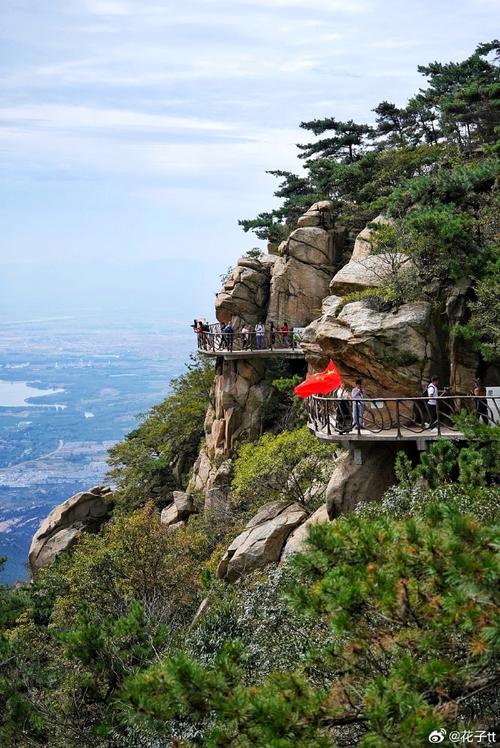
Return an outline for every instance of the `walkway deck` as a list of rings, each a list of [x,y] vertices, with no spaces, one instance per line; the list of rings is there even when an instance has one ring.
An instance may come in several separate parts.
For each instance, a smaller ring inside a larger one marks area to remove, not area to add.
[[[304,353],[300,346],[300,337],[292,331],[285,333],[279,331],[271,332],[267,331],[261,335],[251,332],[244,333],[240,332],[228,333],[222,332],[219,324],[209,325],[207,330],[197,333],[198,352],[206,356],[217,357],[221,356],[227,360],[276,357],[288,359],[304,359]]]
[[[374,433],[366,429],[341,434],[333,431],[329,434],[326,430],[317,430],[313,423],[309,422],[308,427],[318,438],[324,441],[353,444],[359,446],[359,443],[370,442],[416,442],[422,446],[427,442],[433,442],[441,438],[459,441],[465,438],[462,432],[451,429],[442,428],[440,434],[435,431],[427,430],[417,434],[409,429],[401,428],[399,434],[396,428],[386,430],[379,433]]]
[[[262,358],[276,357],[288,359],[304,359],[304,352],[299,348],[285,348],[279,349],[275,348],[253,349],[227,351],[227,349],[220,348],[215,350],[198,348],[198,353],[211,357],[222,357],[226,360]]]
[[[455,423],[455,417],[460,413],[478,414],[477,407],[482,421],[489,424],[500,423],[500,398],[486,398],[480,402],[474,396],[451,396],[438,398],[435,412],[429,407],[428,398],[382,398],[357,401],[328,397],[314,396],[308,399],[309,428],[319,439],[331,442],[351,443],[357,445],[364,442],[416,442],[419,449],[425,449],[426,442],[433,442],[440,438],[461,441],[466,437]]]

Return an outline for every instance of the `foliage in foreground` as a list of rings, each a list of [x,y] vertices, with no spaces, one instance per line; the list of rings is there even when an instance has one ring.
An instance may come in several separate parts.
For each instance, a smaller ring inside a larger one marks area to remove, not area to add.
[[[322,663],[336,673],[329,688],[314,686],[300,669],[273,673],[259,685],[244,686],[244,653],[238,643],[229,643],[208,669],[183,653],[129,679],[122,692],[120,703],[127,705],[124,718],[159,725],[173,720],[190,721],[203,735],[203,745],[245,747],[254,745],[319,747],[336,745],[336,729],[349,725],[358,734],[361,747],[425,744],[432,729],[443,726],[480,723],[483,729],[493,726],[494,710],[492,699],[498,680],[499,629],[498,610],[498,529],[484,525],[452,506],[431,504],[423,517],[398,522],[384,516],[375,521],[352,515],[329,525],[318,525],[310,531],[310,550],[293,562],[299,575],[289,595],[294,606],[314,617],[329,622],[336,642],[317,653]],[[187,746],[198,743],[188,739],[180,744]]]

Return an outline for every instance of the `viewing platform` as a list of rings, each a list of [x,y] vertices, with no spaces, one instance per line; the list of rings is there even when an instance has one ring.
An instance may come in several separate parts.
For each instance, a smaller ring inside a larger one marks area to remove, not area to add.
[[[428,443],[443,438],[459,441],[464,439],[464,435],[455,423],[454,416],[464,412],[474,415],[484,423],[492,425],[500,422],[500,398],[488,397],[482,398],[477,411],[478,398],[473,396],[451,395],[437,398],[435,415],[429,406],[427,397],[405,398],[368,398],[362,401],[320,396],[313,396],[308,399],[308,428],[321,440],[333,442],[350,443],[353,447],[365,442],[416,442],[418,449],[425,450]]]
[[[293,330],[288,333],[280,331],[271,332],[267,330],[262,334],[251,332],[241,332],[227,333],[222,331],[219,324],[208,325],[208,330],[201,332],[196,332],[198,352],[204,355],[215,357],[223,356],[225,360],[260,358],[279,357],[287,359],[304,359],[304,353],[300,346],[300,334]]]

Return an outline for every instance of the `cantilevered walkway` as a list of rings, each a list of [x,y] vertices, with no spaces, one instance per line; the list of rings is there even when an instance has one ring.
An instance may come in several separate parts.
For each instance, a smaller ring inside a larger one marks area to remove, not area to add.
[[[361,401],[320,396],[312,396],[308,400],[309,429],[321,440],[335,442],[345,442],[354,447],[364,442],[416,442],[419,449],[426,449],[426,443],[442,438],[460,441],[464,439],[464,435],[456,424],[454,417],[460,413],[474,414],[484,423],[492,424],[500,422],[500,398],[488,397],[480,400],[478,413],[478,397],[457,395],[437,397],[436,414],[429,407],[427,397],[409,398],[372,398]]]
[[[295,331],[284,333],[280,331],[271,332],[267,330],[261,335],[251,332],[244,333],[240,332],[228,333],[223,332],[218,324],[208,325],[208,329],[197,333],[197,343],[199,353],[213,357],[223,357],[227,360],[257,358],[279,357],[289,359],[304,359],[304,353],[300,346],[300,335]]]

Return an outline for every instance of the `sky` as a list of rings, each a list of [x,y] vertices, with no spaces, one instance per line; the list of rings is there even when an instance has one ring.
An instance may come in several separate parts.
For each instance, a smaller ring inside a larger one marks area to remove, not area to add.
[[[0,0],[0,222],[0,316],[68,311],[80,308],[127,310],[160,309],[179,315],[211,314],[220,274],[246,250],[262,243],[236,225],[239,218],[250,218],[274,206],[275,179],[265,172],[271,169],[301,170],[295,145],[309,138],[298,126],[301,121],[327,116],[373,122],[372,109],[384,98],[401,106],[424,82],[416,66],[435,60],[458,60],[468,56],[479,42],[498,37],[499,0],[169,0]]]

